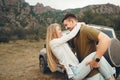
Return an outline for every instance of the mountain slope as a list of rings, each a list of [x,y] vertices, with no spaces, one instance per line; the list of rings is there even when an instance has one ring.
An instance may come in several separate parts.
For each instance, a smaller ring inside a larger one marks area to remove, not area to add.
[[[69,9],[63,10],[57,10],[52,8],[48,6],[44,6],[43,4],[38,3],[34,6],[30,6],[29,4],[24,1],[26,0],[0,0],[0,37],[6,37],[10,39],[35,39],[39,40],[39,38],[45,38],[45,34],[47,26],[52,23],[58,23],[62,24],[61,21],[65,14],[68,13],[73,13],[77,16],[79,21],[83,21],[87,23],[97,24],[101,25],[110,26],[117,30],[118,34],[119,34],[120,26],[120,7],[111,4],[95,5],[90,5],[83,8]]]

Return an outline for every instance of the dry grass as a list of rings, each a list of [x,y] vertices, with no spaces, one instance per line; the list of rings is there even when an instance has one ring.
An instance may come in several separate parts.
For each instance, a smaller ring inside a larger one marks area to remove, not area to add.
[[[37,41],[39,42],[35,41],[19,40],[18,41],[7,43],[0,43],[0,80],[51,80],[49,79],[54,80],[56,80],[58,77],[60,80],[64,77],[63,74],[58,73],[57,74],[59,74],[59,76],[55,73],[51,73],[45,74],[40,73],[39,68],[39,52],[45,42],[43,40]]]

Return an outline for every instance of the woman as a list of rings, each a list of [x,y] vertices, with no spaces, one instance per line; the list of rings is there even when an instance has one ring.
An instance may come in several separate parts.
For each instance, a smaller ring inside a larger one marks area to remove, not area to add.
[[[60,25],[56,23],[53,23],[55,24],[51,24],[47,29],[46,44],[46,45],[48,61],[48,65],[51,71],[53,72],[57,70],[57,65],[58,63],[64,66],[68,76],[68,78],[72,78],[74,80],[81,80],[85,78],[91,70],[89,65],[86,65],[87,61],[91,59],[93,59],[93,58],[95,54],[94,52],[89,55],[88,55],[80,64],[78,60],[72,51],[69,47],[68,43],[67,45],[67,41],[68,41],[77,35],[77,34],[80,29],[81,24],[80,23],[76,24],[76,26],[69,34],[62,36],[61,29]],[[114,80],[113,76],[114,72],[112,68],[105,59],[106,58],[102,57],[100,63],[99,71],[100,71],[107,80]]]

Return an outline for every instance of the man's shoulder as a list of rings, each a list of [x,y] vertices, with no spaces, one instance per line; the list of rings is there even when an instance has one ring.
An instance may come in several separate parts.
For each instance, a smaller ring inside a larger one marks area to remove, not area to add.
[[[88,24],[81,24],[80,32],[81,31],[83,31],[87,29],[88,28],[90,28],[86,25]]]
[[[86,24],[81,24],[81,31],[89,31],[87,32],[91,31],[98,30]]]

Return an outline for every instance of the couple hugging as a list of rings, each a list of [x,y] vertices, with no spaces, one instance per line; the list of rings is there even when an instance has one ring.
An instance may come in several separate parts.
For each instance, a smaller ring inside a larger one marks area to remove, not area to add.
[[[106,51],[108,48],[111,42],[111,37],[110,39],[107,35],[100,31],[88,26],[84,23],[82,23],[78,22],[76,16],[73,14],[66,14],[62,21],[66,29],[70,30],[70,33],[62,36],[61,26],[60,25],[56,23],[52,24],[47,28],[46,43],[46,48],[48,61],[48,65],[51,71],[54,72],[56,71],[58,67],[57,66],[58,63],[62,65],[62,66],[66,72],[69,80],[115,80],[114,76],[115,72],[112,67],[103,56]],[[69,42],[67,41],[71,40],[74,47],[70,48],[70,47],[67,42]],[[76,55],[74,53],[75,51]]]

